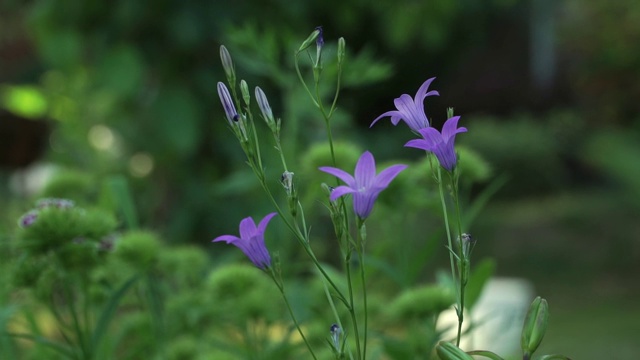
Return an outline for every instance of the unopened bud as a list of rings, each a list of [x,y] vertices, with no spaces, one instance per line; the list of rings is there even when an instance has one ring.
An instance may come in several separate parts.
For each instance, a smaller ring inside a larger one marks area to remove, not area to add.
[[[340,350],[340,337],[342,332],[340,326],[337,324],[333,324],[330,328],[331,338],[333,345],[336,350]]]
[[[245,103],[248,108],[250,105],[250,95],[248,85],[245,80],[241,80],[240,83],[240,88],[244,103]]]
[[[317,39],[321,32],[316,28],[308,37],[302,44],[298,50],[298,52],[305,50]]]
[[[452,118],[454,115],[454,108],[450,107],[448,108],[447,109],[447,119]]]
[[[282,174],[281,179],[281,183],[285,189],[286,193],[289,195],[291,195],[293,191],[293,179],[294,173],[292,172],[286,171]]]
[[[463,233],[460,240],[460,244],[462,251],[463,258],[466,259],[470,258],[471,253],[476,243],[475,239],[472,239],[471,235],[466,233]]]
[[[260,87],[255,87],[255,95],[258,106],[262,114],[264,119],[271,130],[274,131],[276,130],[275,125],[275,119],[274,121],[272,110],[265,94]]]
[[[229,91],[224,83],[218,81],[217,87],[218,93],[226,115],[228,121],[231,124],[238,121],[239,117]]]
[[[235,70],[233,62],[231,57],[228,51],[224,45],[220,45],[220,54],[222,65],[226,75],[227,79],[231,85],[235,83]]]
[[[546,300],[540,297],[536,297],[532,303],[526,316],[523,327],[522,334],[521,344],[525,359],[529,359],[539,346],[545,334],[548,321],[548,304]]]
[[[338,65],[341,66],[344,60],[346,53],[346,46],[345,39],[341,36],[338,40],[338,44],[337,55]]]

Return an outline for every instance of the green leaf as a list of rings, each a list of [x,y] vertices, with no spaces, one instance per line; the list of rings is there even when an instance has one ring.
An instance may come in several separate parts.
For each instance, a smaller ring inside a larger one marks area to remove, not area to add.
[[[503,358],[496,354],[490,351],[482,350],[478,350],[474,351],[470,351],[466,353],[473,356],[482,356],[490,359],[497,360],[504,360]]]
[[[100,316],[92,335],[91,342],[93,350],[97,348],[109,325],[121,300],[131,286],[138,280],[138,276],[135,275],[122,285],[109,299]]]
[[[568,357],[563,355],[557,354],[551,354],[549,355],[545,355],[541,356],[538,360],[570,360],[572,359]]]

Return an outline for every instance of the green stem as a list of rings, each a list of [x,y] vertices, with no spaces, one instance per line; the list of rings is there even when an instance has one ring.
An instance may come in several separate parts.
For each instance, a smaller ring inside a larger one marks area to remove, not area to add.
[[[292,309],[284,290],[284,283],[281,278],[278,280],[273,270],[274,269],[270,269],[271,275],[283,298],[290,315],[298,332],[302,338],[313,358],[317,360],[317,358],[311,346],[303,332]]]
[[[351,267],[350,263],[351,259],[352,250],[349,250],[345,259],[345,264],[347,275],[348,284],[349,300],[349,304],[348,309],[352,320],[355,337],[356,345],[356,351],[357,359],[363,359],[361,355],[361,348],[357,317],[355,312],[354,301],[352,280]]]
[[[363,359],[366,359],[367,340],[368,334],[368,314],[367,297],[367,293],[365,277],[365,254],[366,228],[363,220],[358,218],[358,223],[360,241],[360,245],[358,253],[359,257],[360,265],[360,272],[362,285],[363,295],[364,317],[363,342]]]
[[[469,259],[467,259],[467,254],[464,254],[462,250],[462,234],[461,214],[459,202],[459,190],[457,178],[456,176],[449,173],[452,186],[452,194],[454,201],[456,213],[456,219],[458,234],[459,264],[460,288],[460,306],[457,336],[457,341],[456,345],[459,345],[464,317],[465,290],[467,281],[467,276],[469,269]]]
[[[458,278],[456,277],[456,258],[454,258],[454,253],[455,249],[452,245],[452,240],[448,217],[448,213],[444,196],[444,192],[441,172],[441,167],[437,166],[437,180],[439,187],[439,192],[447,236],[451,269],[452,277],[457,294],[457,306],[458,308],[456,312],[458,317],[458,326],[456,340],[456,347],[460,343],[462,323],[463,321],[464,290],[462,285],[460,269],[458,266]],[[460,257],[457,255],[457,260],[460,261]]]
[[[260,183],[277,212],[283,220],[285,224],[294,235],[298,241],[303,247],[308,256],[310,257],[315,266],[329,283],[336,293],[339,299],[348,307],[349,307],[348,301],[334,282],[322,267],[309,245],[306,235],[301,232],[297,226],[293,225],[285,215],[285,214],[280,207],[274,197],[267,185],[264,179],[259,177]]]

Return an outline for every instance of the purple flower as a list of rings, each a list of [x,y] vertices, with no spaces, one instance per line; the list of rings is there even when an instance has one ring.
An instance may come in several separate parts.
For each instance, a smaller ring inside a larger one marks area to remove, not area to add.
[[[244,218],[240,223],[239,227],[240,237],[232,235],[223,235],[216,238],[211,242],[225,241],[237,247],[244,252],[247,257],[259,268],[263,270],[271,266],[271,259],[265,245],[264,237],[264,233],[269,222],[277,213],[274,212],[269,214],[262,219],[257,227],[254,221],[251,217]]]
[[[319,167],[320,170],[335,176],[344,181],[347,185],[339,186],[331,191],[330,200],[334,201],[339,197],[348,194],[353,194],[354,211],[359,217],[363,219],[367,218],[372,210],[375,201],[381,191],[388,187],[389,183],[402,171],[408,166],[406,165],[394,165],[384,170],[377,175],[374,157],[368,150],[361,155],[356,165],[354,177],[340,169],[332,167]]]
[[[19,221],[20,227],[25,228],[31,226],[36,220],[38,216],[38,212],[34,210],[30,211],[24,215],[23,215]]]
[[[316,39],[316,44],[318,49],[323,47],[324,43],[323,34],[323,30],[322,26],[318,26],[314,29],[319,31],[318,37]]]
[[[230,124],[238,121],[239,117],[229,91],[224,83],[218,82],[217,86],[217,90],[222,104],[224,108],[226,116]]]
[[[420,129],[428,128],[430,125],[427,117],[424,111],[424,99],[428,96],[439,95],[437,90],[427,91],[431,83],[436,77],[426,80],[418,90],[414,98],[407,94],[404,94],[394,100],[397,110],[388,111],[377,117],[372,123],[370,127],[374,125],[378,120],[384,117],[391,117],[391,122],[395,125],[397,125],[401,119],[414,131],[418,133]]]
[[[432,127],[428,128],[420,129],[419,132],[424,138],[411,140],[405,144],[405,147],[410,147],[422,149],[432,153],[436,156],[442,167],[451,172],[455,167],[457,162],[457,158],[454,147],[455,135],[462,132],[467,132],[467,129],[463,127],[458,128],[457,126],[460,116],[455,116],[448,119],[443,126],[442,133]]]

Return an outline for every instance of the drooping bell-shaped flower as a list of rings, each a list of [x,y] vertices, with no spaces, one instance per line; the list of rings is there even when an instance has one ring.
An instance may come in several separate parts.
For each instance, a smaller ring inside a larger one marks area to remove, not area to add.
[[[418,90],[414,98],[413,98],[408,94],[403,94],[394,100],[394,103],[397,109],[385,112],[379,116],[371,123],[370,127],[374,125],[379,119],[386,117],[390,117],[393,125],[397,125],[400,120],[404,121],[413,131],[418,132],[422,129],[430,127],[429,121],[424,110],[424,99],[429,96],[440,96],[437,90],[428,91],[429,86],[435,79],[435,77],[425,81]]]
[[[442,133],[432,127],[420,129],[419,132],[423,139],[417,139],[411,140],[405,144],[405,147],[410,147],[422,149],[432,153],[436,156],[441,166],[448,171],[452,171],[455,167],[457,163],[457,158],[454,146],[455,138],[458,133],[466,132],[468,130],[464,127],[457,127],[460,116],[455,116],[448,119],[443,126]]]
[[[391,181],[402,171],[408,166],[400,164],[391,166],[376,175],[376,169],[375,160],[372,154],[368,150],[361,155],[356,165],[355,171],[353,176],[343,170],[332,167],[320,167],[319,169],[338,178],[346,183],[346,185],[339,186],[331,191],[330,200],[334,201],[339,197],[349,194],[353,195],[354,212],[362,219],[366,219],[370,214],[374,204],[380,192],[387,188]]]
[[[273,212],[263,218],[257,227],[252,217],[244,218],[240,223],[239,227],[240,237],[232,235],[224,235],[216,237],[212,242],[224,241],[237,247],[252,261],[255,266],[263,270],[271,266],[271,258],[265,244],[264,237],[264,233],[269,222],[277,213]]]

